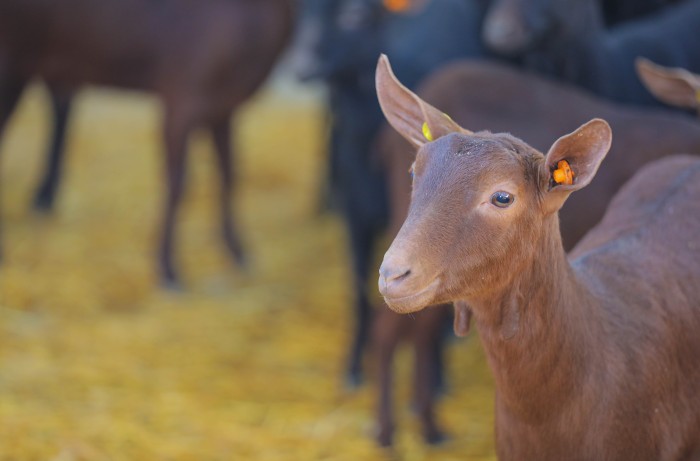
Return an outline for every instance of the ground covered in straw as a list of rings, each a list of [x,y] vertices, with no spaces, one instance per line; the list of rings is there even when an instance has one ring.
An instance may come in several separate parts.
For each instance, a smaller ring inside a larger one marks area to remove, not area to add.
[[[43,89],[35,86],[24,98],[1,144],[0,211],[4,255],[0,273],[0,461],[297,460],[493,460],[493,386],[476,336],[451,343],[448,360],[450,393],[439,404],[439,418],[451,433],[451,441],[435,449],[423,446],[409,405],[411,356],[407,349],[399,355],[397,404],[399,424],[395,450],[377,449],[372,439],[374,398],[373,381],[357,392],[347,392],[341,385],[341,369],[351,324],[347,260],[343,229],[337,217],[317,214],[318,184],[324,172],[323,127],[319,104],[268,89],[239,117],[237,210],[253,262],[252,271],[243,275],[229,264],[217,235],[217,178],[208,137],[195,135],[189,157],[190,174],[186,202],[181,214],[178,257],[187,288],[181,293],[163,292],[155,282],[153,262],[162,192],[158,101],[141,95],[91,90],[81,93],[72,122],[64,181],[54,215],[38,216],[29,208],[48,137],[48,107]]]

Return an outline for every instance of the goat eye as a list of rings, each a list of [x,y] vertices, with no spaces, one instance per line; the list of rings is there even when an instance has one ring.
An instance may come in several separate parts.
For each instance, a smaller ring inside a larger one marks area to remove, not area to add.
[[[507,192],[502,191],[498,191],[491,196],[491,203],[496,206],[500,208],[506,208],[510,206],[514,201],[515,197],[511,194]]]

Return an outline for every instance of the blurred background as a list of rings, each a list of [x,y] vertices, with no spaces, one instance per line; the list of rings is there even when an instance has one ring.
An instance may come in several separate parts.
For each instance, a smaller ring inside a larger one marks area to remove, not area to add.
[[[0,460],[82,461],[87,460],[493,460],[493,385],[476,330],[460,340],[452,334],[451,309],[437,306],[432,317],[391,315],[376,293],[376,267],[405,214],[412,149],[404,144],[398,161],[386,152],[386,128],[374,94],[374,68],[380,52],[388,53],[399,79],[413,89],[443,66],[458,60],[487,60],[530,75],[561,82],[604,103],[694,121],[692,112],[664,109],[634,80],[640,98],[598,86],[617,71],[588,55],[610,42],[635,42],[615,57],[629,56],[620,74],[634,73],[634,57],[647,54],[662,64],[700,70],[699,1],[547,0],[203,0],[92,0],[0,0]],[[228,163],[220,158],[232,143],[230,189],[219,184]],[[168,233],[169,212],[177,232]]]

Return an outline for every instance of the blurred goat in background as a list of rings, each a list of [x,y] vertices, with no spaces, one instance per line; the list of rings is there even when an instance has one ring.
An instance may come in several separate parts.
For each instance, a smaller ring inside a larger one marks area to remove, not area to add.
[[[602,5],[592,0],[495,0],[490,8],[483,25],[484,44],[495,52],[503,55],[521,58],[526,68],[570,82],[606,98],[625,103],[658,106],[658,102],[644,89],[635,73],[634,61],[639,55],[669,66],[681,66],[693,71],[700,71],[700,43],[697,32],[700,21],[700,0],[688,0],[681,2],[639,2],[639,6],[647,4],[641,11],[651,11],[656,7],[668,5],[654,14],[622,22],[606,30],[603,20],[604,6],[609,11],[616,2],[605,1]],[[619,2],[621,11],[627,11],[632,2]]]
[[[243,246],[231,214],[233,181],[231,117],[239,106],[260,87],[286,45],[292,29],[294,10],[294,0],[208,0],[196,2],[185,0],[103,0],[98,2],[90,0],[0,0],[0,130],[5,126],[29,80],[38,76],[47,84],[50,93],[54,117],[53,132],[45,172],[35,197],[34,207],[41,210],[50,210],[53,206],[60,178],[65,136],[74,95],[83,85],[91,84],[154,92],[161,98],[164,106],[163,132],[167,189],[159,253],[159,274],[165,286],[177,286],[179,279],[173,258],[176,214],[183,195],[187,139],[194,128],[205,128],[211,132],[215,145],[221,179],[221,209],[222,231],[227,248],[236,262],[244,264]]]

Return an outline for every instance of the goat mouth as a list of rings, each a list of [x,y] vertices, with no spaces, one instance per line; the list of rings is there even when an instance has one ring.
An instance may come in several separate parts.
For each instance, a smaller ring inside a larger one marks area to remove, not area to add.
[[[384,299],[390,309],[398,313],[402,314],[415,312],[421,310],[426,307],[433,304],[432,301],[435,297],[435,293],[440,282],[440,278],[436,277],[427,285],[423,288],[409,295],[397,297],[388,296],[384,296]]]

